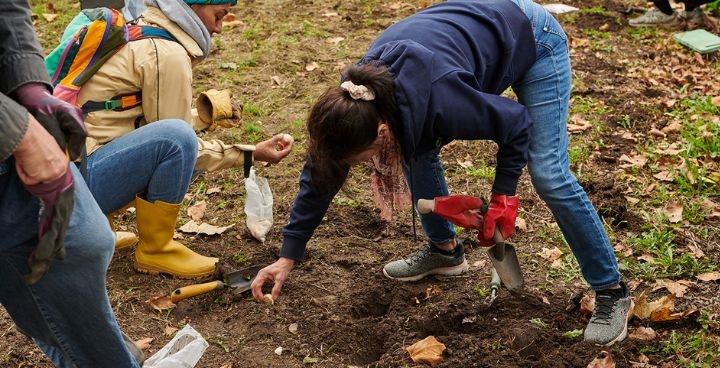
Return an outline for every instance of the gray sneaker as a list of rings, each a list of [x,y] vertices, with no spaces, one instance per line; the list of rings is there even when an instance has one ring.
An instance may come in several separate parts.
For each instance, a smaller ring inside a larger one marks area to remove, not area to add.
[[[699,7],[691,11],[683,11],[678,14],[678,19],[686,22],[693,25],[698,26],[704,24],[704,14],[702,9]]]
[[[678,17],[678,13],[674,11],[670,16],[664,13],[657,8],[652,8],[654,9],[649,10],[644,14],[636,18],[629,20],[629,25],[633,27],[661,26],[670,26],[678,24],[679,20]]]
[[[591,318],[584,332],[584,340],[595,344],[609,346],[624,339],[627,335],[627,329],[628,321],[632,316],[632,312],[634,305],[627,287],[625,283],[621,281],[620,283],[621,289],[609,289],[596,292],[595,305],[595,309]]]
[[[469,267],[464,255],[464,250],[462,241],[458,240],[454,254],[450,255],[443,254],[434,246],[429,244],[424,248],[405,259],[391,262],[386,265],[383,270],[384,275],[392,279],[403,281],[416,281],[433,274],[452,276],[460,275],[467,271]]]

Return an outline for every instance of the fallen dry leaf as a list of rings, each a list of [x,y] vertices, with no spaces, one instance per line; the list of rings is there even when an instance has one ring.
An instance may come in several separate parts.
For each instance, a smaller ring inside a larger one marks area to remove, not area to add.
[[[305,69],[305,70],[309,72],[314,70],[318,68],[319,66],[319,64],[318,63],[313,61],[313,62],[306,64]]]
[[[690,309],[684,312],[679,312],[673,313],[675,300],[675,296],[672,294],[666,295],[655,301],[651,302],[647,302],[647,295],[651,289],[646,289],[643,293],[635,299],[634,315],[642,320],[657,322],[683,319],[697,312],[697,309]]]
[[[153,297],[145,301],[147,304],[157,311],[162,311],[173,308],[176,306],[171,300],[170,296],[164,295]]]
[[[527,223],[524,218],[520,217],[517,217],[516,220],[515,225],[516,229],[522,232],[527,232]]]
[[[615,368],[616,364],[613,359],[612,354],[606,351],[601,351],[596,358],[587,365],[587,368]]]
[[[661,132],[666,133],[664,134],[678,133],[682,127],[681,123],[676,122],[672,122],[666,126],[661,129]]]
[[[477,268],[483,268],[485,265],[486,264],[486,260],[484,259],[483,259],[473,262],[472,267]]]
[[[661,279],[657,280],[652,290],[653,291],[663,288],[665,288],[678,298],[683,297],[689,285],[693,284],[692,282],[685,280],[681,281],[677,281],[665,280]]]
[[[209,235],[213,235],[220,234],[230,228],[234,226],[234,224],[222,227],[215,226],[204,222],[198,225],[195,221],[191,220],[181,227],[180,226],[179,230],[186,233],[193,233]]]
[[[221,188],[219,187],[210,187],[206,192],[206,194],[210,194],[219,193],[221,192]]]
[[[431,286],[427,287],[425,291],[425,295],[422,300],[427,300],[435,296],[440,295],[442,294],[442,290],[439,286],[432,284]]]
[[[715,106],[716,106],[720,107],[720,96],[716,96],[711,98],[711,103]]]
[[[713,218],[720,218],[720,205],[719,205],[707,198],[703,200],[703,207],[708,210],[709,210],[710,214],[706,217]]]
[[[666,137],[666,134],[653,126],[648,133],[649,135],[657,137],[662,138]]]
[[[135,345],[141,350],[146,350],[150,348],[150,344],[154,341],[154,338],[143,338],[138,340],[134,341]]]
[[[573,122],[567,124],[567,129],[569,133],[576,133],[584,131],[591,128],[592,124],[586,120],[578,116],[574,116],[569,120]]]
[[[708,282],[712,281],[716,281],[720,279],[720,272],[709,272],[707,273],[703,273],[696,276],[699,280]]]
[[[43,13],[42,15],[47,22],[51,22],[57,18],[59,14],[49,13]]]
[[[345,39],[344,37],[335,37],[331,38],[329,38],[328,37],[327,42],[333,44],[337,44]]]
[[[406,348],[413,362],[418,363],[426,363],[434,366],[442,361],[442,354],[446,347],[446,346],[438,341],[435,337],[431,335],[422,340],[419,341]]]
[[[620,165],[620,167],[626,168],[631,167],[642,168],[648,161],[647,157],[641,154],[638,154],[631,157],[624,154],[620,156],[619,161],[628,163],[630,165]]]
[[[271,78],[271,82],[276,85],[282,85],[283,81],[281,77],[277,76],[272,76]]]
[[[637,257],[638,260],[644,261],[649,263],[653,263],[655,260],[655,258],[651,255],[647,253],[645,253]]]
[[[171,336],[172,335],[179,330],[177,328],[170,326],[166,326],[164,330],[165,335]]]
[[[636,280],[632,280],[627,283],[628,288],[632,291],[636,290],[639,285],[642,284],[642,281]]]
[[[653,175],[653,177],[659,180],[669,182],[673,182],[674,178],[673,174],[666,170],[657,173]]]
[[[201,200],[203,201],[198,202],[192,206],[187,208],[187,215],[192,219],[196,221],[200,220],[204,215],[206,210],[207,204],[205,200]]]
[[[648,327],[638,327],[638,328],[630,331],[629,336],[632,339],[649,341],[653,340],[657,338],[657,334],[652,328]]]
[[[327,12],[322,14],[323,17],[331,17],[338,16],[340,15],[336,12]]]
[[[581,315],[585,315],[588,316],[592,314],[595,308],[595,298],[594,294],[590,293],[586,293],[581,299],[580,302],[580,306],[579,311]]]
[[[683,206],[679,201],[675,200],[669,200],[663,212],[667,215],[668,219],[671,223],[677,223],[682,220]]]
[[[549,248],[543,247],[541,251],[537,254],[541,257],[551,262],[552,262],[560,258],[563,254],[562,250],[561,250],[557,247]]]

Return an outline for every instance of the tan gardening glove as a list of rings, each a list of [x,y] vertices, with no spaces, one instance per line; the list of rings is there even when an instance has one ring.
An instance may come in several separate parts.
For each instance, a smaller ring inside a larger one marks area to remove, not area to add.
[[[211,89],[200,94],[196,100],[195,103],[199,119],[206,125],[208,131],[213,131],[219,126],[229,128],[238,125],[232,120],[240,118],[243,106],[238,103],[233,103],[232,98],[232,93],[229,89],[221,90]]]

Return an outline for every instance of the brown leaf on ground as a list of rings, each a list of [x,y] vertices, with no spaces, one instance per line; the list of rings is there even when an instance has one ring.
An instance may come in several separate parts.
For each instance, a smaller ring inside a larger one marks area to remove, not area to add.
[[[678,133],[682,127],[681,123],[676,122],[672,122],[666,126],[661,129],[661,133],[662,132],[666,134]]]
[[[60,14],[48,13],[43,13],[42,15],[47,22],[51,22],[55,20],[58,16]]]
[[[677,298],[672,294],[666,295],[655,301],[648,302],[647,295],[650,291],[650,289],[646,289],[642,294],[635,299],[634,315],[640,319],[655,322],[657,322],[683,319],[697,312],[697,309],[690,309],[684,312],[679,312],[673,313],[675,300]]]
[[[648,161],[647,157],[641,154],[634,155],[631,157],[624,154],[620,156],[619,161],[627,163],[619,166],[625,168],[634,167],[638,168],[642,168]]]
[[[595,297],[593,293],[587,293],[583,295],[580,301],[580,306],[579,311],[581,315],[588,316],[592,315],[595,308]]]
[[[712,281],[716,281],[720,279],[720,272],[709,272],[707,273],[703,273],[696,276],[699,280],[708,282]]]
[[[318,67],[319,69],[319,65],[318,63],[313,61],[307,64],[306,63],[305,70],[309,72],[317,69]]]
[[[632,339],[649,341],[657,338],[657,334],[652,328],[648,327],[639,327],[636,329],[630,331],[629,336]]]
[[[663,171],[657,173],[653,175],[653,177],[659,180],[667,182],[672,182],[674,181],[674,177],[672,173],[667,170],[663,170]]]
[[[150,348],[150,344],[154,341],[154,338],[144,338],[137,340],[134,342],[137,347],[141,350],[146,350]]]
[[[521,217],[517,217],[516,220],[515,225],[516,229],[522,232],[527,232],[528,228],[527,227],[527,223],[524,218]]]
[[[164,295],[160,296],[153,297],[145,301],[152,308],[157,311],[162,311],[173,308],[176,306],[171,300],[170,296]]]
[[[703,200],[703,207],[709,210],[710,214],[706,217],[711,218],[720,218],[720,205],[707,198]]]
[[[178,328],[177,328],[170,326],[166,326],[164,330],[164,334],[170,336],[174,334],[174,333],[178,331]]]
[[[587,368],[616,368],[616,363],[615,363],[611,353],[606,351],[601,351],[596,358],[587,365]]]
[[[217,186],[219,187],[212,187],[207,190],[206,193],[206,194],[210,195],[208,194],[220,193],[221,191],[221,187]]]
[[[434,367],[442,361],[442,354],[446,347],[446,346],[438,341],[435,337],[431,335],[422,340],[421,340],[406,348],[413,362],[418,363],[427,363]]]
[[[668,219],[671,223],[677,223],[682,220],[683,206],[679,201],[675,200],[669,200],[663,212],[667,215]]]
[[[197,221],[203,218],[206,210],[207,204],[205,200],[201,200],[203,201],[198,202],[192,206],[187,208],[187,215],[193,220]]]
[[[592,128],[592,124],[583,118],[578,116],[572,116],[570,119],[571,122],[568,122],[567,129],[569,133],[576,133],[584,131],[588,129]]]
[[[675,281],[661,279],[657,280],[652,290],[653,291],[663,288],[665,288],[678,298],[683,297],[689,285],[692,285],[693,283],[687,280]]]
[[[198,225],[195,221],[191,220],[181,227],[180,226],[179,230],[186,233],[195,233],[209,235],[213,235],[220,234],[235,225],[233,224],[223,227],[214,226],[204,222]]]

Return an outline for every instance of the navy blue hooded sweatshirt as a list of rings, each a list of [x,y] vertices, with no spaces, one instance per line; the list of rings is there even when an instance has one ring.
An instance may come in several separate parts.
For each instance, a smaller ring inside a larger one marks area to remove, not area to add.
[[[510,99],[498,95],[522,77],[535,61],[535,44],[530,22],[520,8],[509,0],[486,0],[481,1],[450,1],[430,7],[390,26],[373,43],[359,64],[379,61],[390,69],[395,82],[395,93],[399,114],[390,124],[406,159],[448,143],[454,139],[473,140],[485,139],[495,141],[498,145],[496,174],[492,190],[501,194],[514,195],[520,174],[527,161],[531,121],[525,107]],[[300,188],[291,211],[289,223],[283,229],[284,238],[280,256],[298,260],[303,258],[306,244],[321,221],[338,188],[326,194],[319,194],[313,187],[310,175],[310,162],[306,162],[300,177]]]

